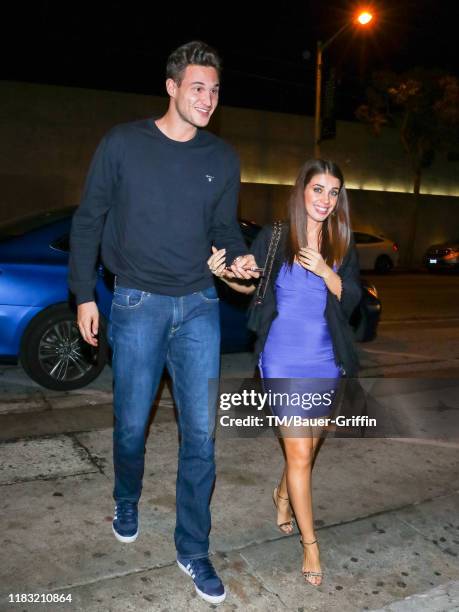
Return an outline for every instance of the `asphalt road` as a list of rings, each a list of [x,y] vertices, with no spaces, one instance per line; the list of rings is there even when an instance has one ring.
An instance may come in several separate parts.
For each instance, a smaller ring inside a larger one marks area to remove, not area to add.
[[[364,274],[362,275],[376,286],[383,306],[382,311],[382,321],[399,321],[428,319],[433,320],[459,318],[459,274],[430,274],[426,273],[410,274],[394,273],[387,275]]]
[[[434,378],[438,377],[457,378],[459,374],[459,275],[400,274],[380,275],[365,275],[367,279],[375,284],[382,303],[382,314],[377,337],[374,341],[360,345],[362,372],[363,376],[414,376],[420,378]]]

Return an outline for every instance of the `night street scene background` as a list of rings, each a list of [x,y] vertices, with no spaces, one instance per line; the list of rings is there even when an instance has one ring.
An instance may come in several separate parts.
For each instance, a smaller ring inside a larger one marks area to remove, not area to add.
[[[4,31],[2,40],[8,59],[2,70],[5,79],[158,95],[164,95],[164,67],[168,54],[178,45],[193,39],[204,40],[219,50],[225,62],[221,104],[299,114],[314,114],[314,61],[316,40],[328,40],[360,7],[374,11],[374,23],[366,29],[349,28],[327,51],[327,61],[335,66],[338,80],[336,112],[339,119],[354,119],[355,109],[361,102],[372,72],[384,69],[400,72],[416,67],[435,68],[457,76],[459,67],[457,43],[458,4],[428,0],[386,0],[375,3],[359,3],[346,0],[283,3],[272,7],[256,2],[215,3],[201,7],[137,2],[80,2],[70,7],[64,3],[43,0],[4,9]]]

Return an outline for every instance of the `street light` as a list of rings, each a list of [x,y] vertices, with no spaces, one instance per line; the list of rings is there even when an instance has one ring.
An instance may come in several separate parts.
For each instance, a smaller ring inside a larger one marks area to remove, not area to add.
[[[361,25],[367,25],[373,18],[372,14],[366,11],[364,11],[358,15],[357,20]]]
[[[330,38],[324,43],[317,41],[316,68],[315,108],[314,129],[314,158],[320,158],[320,141],[321,123],[320,119],[321,115],[321,102],[322,72],[323,68],[322,55],[324,50],[344,31],[354,23],[358,24],[360,26],[365,26],[371,22],[373,18],[373,14],[366,10],[361,10],[357,15],[354,20],[347,22]]]

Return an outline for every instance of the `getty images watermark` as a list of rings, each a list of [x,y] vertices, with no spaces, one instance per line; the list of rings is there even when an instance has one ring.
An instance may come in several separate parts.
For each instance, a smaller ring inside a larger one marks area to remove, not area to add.
[[[332,379],[232,379],[223,377],[209,381],[209,410],[211,414],[210,423],[216,423],[220,435],[231,437],[257,437],[262,435],[303,436],[315,435],[319,429],[334,437],[409,438],[425,438],[456,443],[459,438],[459,379],[393,378],[372,377]]]
[[[327,427],[331,426],[351,428],[370,427],[376,427],[376,419],[363,415],[308,416],[308,411],[314,412],[318,409],[327,412],[331,412],[335,394],[335,388],[325,392],[292,393],[267,391],[261,392],[245,389],[241,392],[222,392],[219,396],[219,411],[225,412],[235,409],[255,410],[264,414],[244,414],[244,416],[237,416],[219,413],[218,420],[221,427],[305,427]],[[265,412],[269,407],[271,414]]]

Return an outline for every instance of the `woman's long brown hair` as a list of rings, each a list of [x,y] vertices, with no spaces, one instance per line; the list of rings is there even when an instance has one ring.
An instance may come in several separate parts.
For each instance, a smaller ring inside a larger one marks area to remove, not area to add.
[[[328,265],[340,265],[349,246],[351,234],[349,212],[349,205],[342,172],[336,164],[328,160],[312,159],[305,162],[300,171],[288,202],[288,235],[286,247],[286,259],[291,267],[301,247],[307,247],[307,217],[304,193],[305,188],[314,176],[320,174],[328,174],[340,180],[340,188],[336,206],[333,212],[324,222],[322,226],[320,240],[320,253]]]

